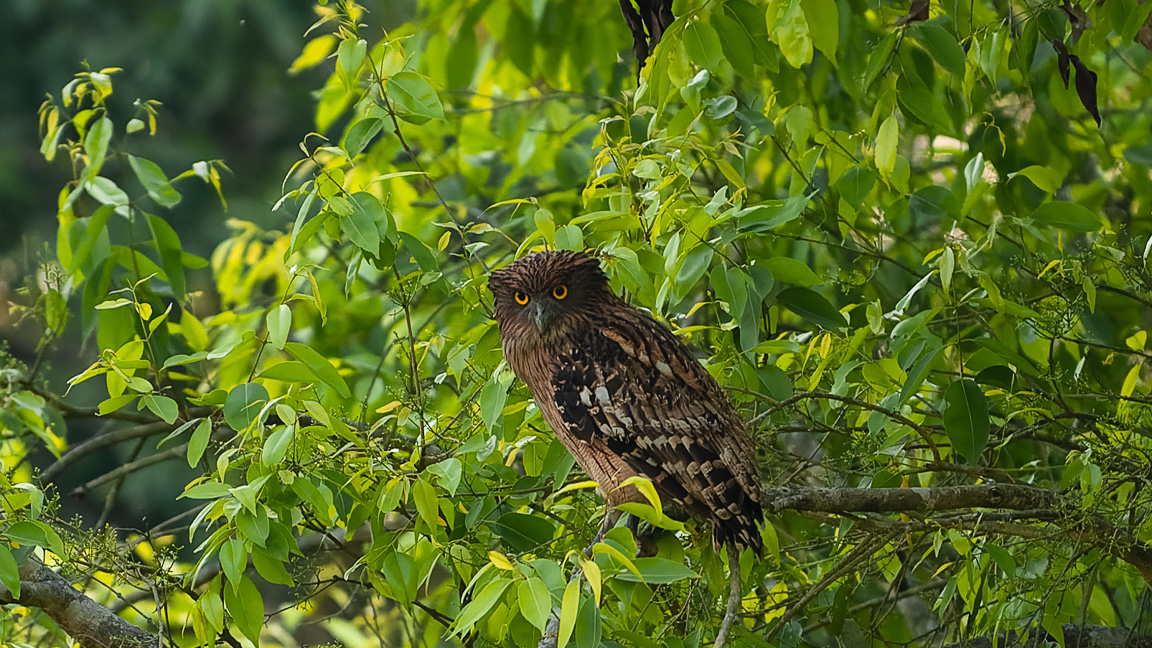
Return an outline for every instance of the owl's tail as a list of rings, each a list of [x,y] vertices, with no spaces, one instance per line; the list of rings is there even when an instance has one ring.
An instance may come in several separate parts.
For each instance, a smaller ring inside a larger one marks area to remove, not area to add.
[[[760,527],[764,522],[763,510],[758,502],[747,500],[737,513],[730,514],[724,519],[714,513],[712,518],[714,548],[718,552],[724,546],[735,547],[737,554],[745,548],[751,547],[757,555],[763,555],[763,540]]]

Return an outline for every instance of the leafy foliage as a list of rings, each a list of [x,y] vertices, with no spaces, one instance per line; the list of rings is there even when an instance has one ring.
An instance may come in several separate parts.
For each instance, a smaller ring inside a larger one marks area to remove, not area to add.
[[[164,613],[136,605],[127,616],[183,644],[302,642],[319,628],[346,645],[534,645],[556,615],[559,645],[697,646],[712,641],[727,586],[724,564],[695,520],[681,526],[649,507],[630,512],[667,529],[636,536],[619,526],[589,550],[601,503],[503,363],[486,287],[487,271],[539,246],[596,251],[615,285],[707,355],[706,365],[742,408],[761,448],[767,486],[903,491],[997,483],[1035,486],[1035,506],[975,505],[959,510],[797,508],[778,500],[765,526],[766,556],[741,555],[745,614],[736,641],[826,645],[839,637],[938,642],[1026,627],[1062,641],[1065,623],[1147,629],[1152,526],[1146,314],[1152,305],[1149,51],[1138,39],[1152,4],[869,6],[850,0],[676,2],[673,22],[633,85],[630,36],[613,3],[417,2],[414,20],[375,34],[356,4],[323,5],[293,70],[329,70],[299,162],[287,172],[274,228],[231,220],[229,236],[206,260],[185,249],[166,216],[190,181],[221,191],[221,162],[199,162],[173,177],[133,147],[157,127],[146,102],[130,117],[107,109],[116,69],[83,72],[40,111],[45,156],[66,152],[76,174],[60,195],[55,256],[19,306],[42,324],[46,344],[67,334],[92,338],[98,357],[70,385],[102,380],[108,396],[89,411],[51,392],[34,367],[6,367],[0,454],[5,462],[0,584],[19,598],[19,567],[34,550],[72,569],[119,575],[93,598],[162,601]],[[98,415],[125,425],[108,443],[166,434],[160,450],[108,474],[115,484],[152,462],[182,459],[198,471],[173,509],[188,519],[121,540],[63,523],[53,515],[52,478],[89,448],[64,437],[65,420]],[[187,274],[211,273],[215,296],[189,293]],[[41,446],[58,457],[35,476],[24,458]],[[0,623],[5,640],[27,630]]]

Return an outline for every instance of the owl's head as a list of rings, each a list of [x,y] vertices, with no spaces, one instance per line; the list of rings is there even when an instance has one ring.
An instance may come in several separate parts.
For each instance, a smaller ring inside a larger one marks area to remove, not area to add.
[[[609,305],[614,296],[598,260],[582,253],[569,251],[548,251],[530,255],[490,274],[489,287],[494,296],[495,315],[504,336],[511,332],[550,338],[567,333],[589,321],[596,310]]]

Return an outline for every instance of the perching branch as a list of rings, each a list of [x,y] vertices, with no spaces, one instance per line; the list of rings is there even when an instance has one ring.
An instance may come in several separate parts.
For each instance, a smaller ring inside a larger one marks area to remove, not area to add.
[[[1063,646],[1076,646],[1084,648],[1152,648],[1152,636],[1136,634],[1127,629],[1090,625],[1063,624]],[[1027,636],[1026,640],[1014,632],[997,636],[994,640],[988,637],[980,637],[945,646],[944,648],[992,648],[996,646],[1019,646],[1023,648],[1037,648],[1058,643],[1058,638],[1052,636],[1040,629],[1036,629]]]
[[[1146,581],[1152,584],[1152,548],[1135,538],[1129,531],[1119,528],[1099,515],[1086,515],[1074,510],[1063,510],[1055,493],[1026,485],[992,483],[980,485],[925,488],[852,488],[776,487],[764,489],[765,511],[771,514],[786,510],[843,514],[857,513],[926,512],[962,509],[1004,509],[1029,512],[1026,517],[1057,525],[1080,541],[1092,543],[1135,567]],[[977,528],[990,533],[997,532],[991,520],[992,514],[970,513]],[[935,520],[901,524],[909,531],[926,531],[953,520]],[[1041,532],[1035,526],[1013,525],[1029,532]],[[1001,530],[1012,535],[1023,535],[1009,530]]]
[[[1057,497],[1051,492],[1025,485],[993,483],[981,485],[922,488],[830,488],[808,487],[773,487],[764,489],[765,508],[769,512],[776,513],[786,509],[833,513],[866,512],[929,511],[971,508],[1034,509],[1054,508]]]

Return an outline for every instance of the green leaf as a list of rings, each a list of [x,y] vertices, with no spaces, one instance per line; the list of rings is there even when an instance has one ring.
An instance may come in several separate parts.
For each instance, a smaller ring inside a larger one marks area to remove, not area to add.
[[[439,514],[438,498],[434,487],[422,476],[412,484],[412,491],[413,499],[420,517],[429,527],[433,532],[438,528]]]
[[[150,160],[127,155],[128,160],[131,167],[150,197],[161,206],[168,208],[175,207],[181,200],[181,195],[172,186],[169,180],[160,167]]]
[[[727,287],[729,298],[729,309],[734,318],[739,319],[744,313],[748,305],[748,279],[746,274],[738,267],[733,266],[724,270],[724,282]]]
[[[536,41],[535,26],[527,14],[521,9],[519,4],[513,3],[510,8],[505,26],[506,34],[503,45],[507,53],[507,57],[520,72],[529,77],[535,74],[535,63],[534,59]]]
[[[88,219],[84,227],[84,233],[74,248],[71,260],[66,266],[70,271],[85,267],[91,258],[95,265],[108,256],[109,242],[107,227],[107,223],[115,208],[110,205],[100,205]],[[92,259],[94,251],[97,257]]]
[[[933,22],[921,22],[914,25],[913,32],[918,40],[940,66],[956,77],[963,78],[966,70],[966,55],[954,35],[943,27]]]
[[[177,299],[182,300],[185,294],[185,282],[183,258],[184,255],[179,238],[174,229],[159,216],[148,214],[147,218],[165,273],[165,278]]]
[[[710,21],[716,29],[726,59],[740,75],[750,80],[755,79],[755,73],[753,47],[747,29],[728,13],[714,13],[710,16]]]
[[[416,125],[423,124],[433,119],[444,120],[443,108],[437,93],[423,76],[411,71],[403,71],[388,79],[386,90],[398,117]]]
[[[216,589],[208,589],[202,593],[196,603],[196,607],[201,611],[212,630],[217,634],[222,632],[224,627],[224,610],[223,601]]]
[[[701,244],[686,253],[677,271],[674,282],[674,293],[677,298],[682,298],[693,288],[708,269],[714,255],[712,248],[707,245]]]
[[[18,600],[21,595],[21,583],[19,575],[19,569],[10,547],[5,543],[0,542],[0,585],[3,585],[11,594],[12,599]]]
[[[1052,201],[1042,205],[1033,212],[1032,217],[1035,221],[1054,227],[1081,233],[1089,233],[1098,231],[1102,226],[1101,218],[1097,214],[1078,204],[1064,201]]]
[[[368,254],[374,257],[380,254],[381,235],[377,224],[382,221],[386,221],[386,213],[383,205],[377,197],[367,192],[358,192],[350,196],[351,211],[341,221],[343,231],[351,242]]]
[[[357,77],[361,66],[367,54],[367,41],[363,39],[353,39],[349,38],[341,41],[337,49],[337,56],[338,68],[346,87],[350,88]]]
[[[1010,180],[1015,177],[1022,176],[1027,178],[1040,189],[1050,194],[1054,193],[1060,189],[1064,178],[1058,171],[1049,167],[1038,165],[1031,165],[1013,173],[1008,174],[1007,178]]]
[[[583,234],[579,227],[575,225],[566,225],[557,229],[555,239],[557,249],[566,250],[581,251],[584,247]]]
[[[701,20],[695,20],[688,23],[684,28],[681,39],[690,59],[698,65],[703,68],[715,71],[724,59],[724,54],[720,39],[715,29],[709,24]]]
[[[55,530],[42,522],[25,520],[14,523],[3,532],[7,539],[22,545],[33,545],[44,548],[60,556],[65,555],[62,540]]]
[[[115,126],[108,117],[104,116],[91,125],[84,137],[84,151],[88,158],[88,165],[85,171],[88,182],[92,183],[97,177],[105,161],[109,144]],[[90,194],[93,187],[89,187]]]
[[[938,345],[935,348],[924,354],[908,372],[903,386],[902,386],[898,402],[901,406],[908,401],[909,398],[918,391],[921,385],[926,378],[931,367],[942,350]]]
[[[261,451],[261,463],[266,466],[275,466],[280,464],[289,448],[294,437],[295,425],[283,425],[271,433],[265,441]]]
[[[212,428],[210,420],[206,418],[201,419],[195,430],[190,437],[187,450],[187,460],[190,468],[194,468],[198,464],[206,449],[211,436]]]
[[[939,258],[939,273],[941,280],[942,289],[945,294],[951,294],[951,285],[954,269],[955,271],[955,253],[951,247],[945,247],[942,254]]]
[[[543,518],[520,513],[512,512],[504,515],[495,521],[490,521],[486,523],[508,548],[516,552],[529,552],[538,550],[552,540],[555,533],[555,526],[549,521]]]
[[[534,215],[534,221],[538,230],[548,244],[555,245],[555,240],[556,228],[553,215],[549,210],[542,208],[538,208]]]
[[[875,157],[876,165],[882,177],[890,178],[895,168],[896,151],[899,135],[899,125],[894,114],[890,115],[882,123],[877,132],[875,148]]]
[[[493,430],[503,410],[507,397],[507,390],[511,383],[510,379],[506,377],[507,372],[498,369],[485,384],[481,391],[479,399],[482,419],[489,432]]]
[[[233,621],[243,634],[255,644],[259,645],[259,635],[264,622],[264,603],[261,595],[255,584],[249,578],[241,578],[236,587],[224,588],[224,599],[225,607],[231,616]]]
[[[843,200],[853,207],[858,207],[862,205],[875,184],[877,174],[868,167],[853,166],[836,182],[836,188]]]
[[[474,24],[466,20],[460,26],[456,37],[452,40],[445,63],[445,80],[447,88],[454,89],[464,88],[469,86],[475,74],[478,60],[478,43]]]
[[[262,506],[256,509],[257,513],[252,513],[249,507],[253,507],[254,503],[250,501],[255,497],[255,492],[245,487],[231,489],[232,494],[243,503],[247,501],[246,508],[238,512],[235,517],[235,524],[241,535],[256,545],[265,546],[270,528],[268,517]],[[247,493],[245,500],[239,497]]]
[[[792,397],[794,393],[794,385],[787,373],[775,365],[770,364],[761,367],[757,369],[757,375],[769,396],[777,400],[785,400]]]
[[[778,302],[799,316],[804,320],[828,330],[841,330],[847,325],[844,317],[828,300],[818,293],[806,288],[794,287],[782,291],[777,297]]]
[[[169,424],[173,424],[179,415],[178,405],[173,399],[163,396],[152,394],[148,394],[141,397],[141,403],[157,416]]]
[[[801,0],[801,4],[805,18],[809,27],[812,44],[818,49],[836,66],[837,62],[837,48],[839,40],[839,14],[836,0]]]
[[[435,272],[439,270],[440,266],[435,255],[424,243],[414,236],[405,232],[399,232],[399,236],[403,243],[403,249],[410,254],[412,259],[426,272]]]
[[[920,222],[940,222],[949,219],[958,220],[960,216],[960,203],[948,188],[940,185],[930,185],[917,190],[909,199],[909,213]]]
[[[881,40],[872,51],[869,56],[867,72],[861,90],[867,90],[879,76],[886,69],[890,63],[890,58],[897,42],[897,33],[893,32]]]
[[[639,579],[633,572],[626,571],[617,575],[615,579],[633,582],[642,582],[652,585],[666,584],[689,578],[699,578],[699,574],[678,562],[658,557],[642,557],[634,559],[633,563],[640,573]]]
[[[427,467],[427,472],[438,477],[438,483],[450,496],[454,496],[458,487],[462,477],[463,465],[460,460],[454,457],[450,457]]]
[[[311,220],[306,222],[312,205],[317,197],[317,191],[312,191],[301,201],[291,235],[289,248],[285,255],[285,259],[301,245],[309,241],[314,234],[333,213],[329,211],[323,211]]]
[[[775,256],[763,261],[763,266],[770,270],[775,279],[782,282],[804,287],[809,287],[823,284],[823,280],[810,268],[805,264],[789,257]]]
[[[945,392],[946,407],[943,416],[945,430],[956,452],[970,463],[976,463],[987,443],[989,438],[990,423],[986,398],[980,388],[975,382],[966,379],[953,382]]]
[[[572,636],[576,621],[580,601],[581,579],[573,579],[567,585],[563,596],[558,633],[557,648],[564,648]]]
[[[406,607],[410,606],[416,598],[419,583],[416,564],[412,557],[396,548],[386,552],[380,566],[381,572],[390,588],[392,597]]]
[[[741,28],[745,32],[753,50],[753,56],[756,63],[767,67],[773,72],[777,72],[776,54],[770,45],[770,41],[764,11],[745,0],[730,0],[723,5],[725,13],[735,19]]]
[[[222,570],[226,578],[234,587],[241,582],[247,565],[248,553],[242,540],[238,538],[230,538],[220,546],[218,557]]]
[[[798,218],[810,201],[811,196],[799,195],[783,200],[772,200],[744,209],[736,216],[741,229],[754,232],[765,232],[776,228]]]
[[[802,8],[800,0],[791,0],[785,9],[778,14],[778,18],[774,21],[769,18],[768,23],[774,23],[772,30],[772,40],[778,44],[785,58],[792,67],[798,69],[812,62],[813,54],[813,45],[809,25]]]
[[[287,570],[283,561],[273,556],[265,549],[254,547],[251,553],[252,564],[258,574],[270,583],[292,587],[296,582]]]
[[[1017,567],[1015,559],[1010,552],[999,546],[991,542],[986,542],[981,546],[988,554],[992,556],[994,561],[1001,569],[1008,578],[1015,578]]]
[[[552,605],[551,595],[543,581],[535,576],[529,576],[518,586],[518,599],[520,611],[529,622],[538,629],[542,631],[546,628]]]
[[[269,394],[263,386],[257,383],[244,383],[233,388],[229,393],[223,408],[225,420],[232,429],[239,432],[249,429],[257,420],[262,409],[269,399]]]
[[[575,643],[578,648],[599,648],[601,644],[603,628],[603,624],[599,610],[595,600],[587,598],[582,600],[578,611],[574,633]]]
[[[266,319],[269,337],[269,342],[277,349],[283,349],[286,342],[291,326],[292,316],[290,307],[286,304],[281,304],[268,312]]]
[[[204,360],[208,353],[204,351],[199,351],[190,355],[184,354],[175,354],[168,357],[163,364],[163,369],[190,364]],[[186,311],[184,317],[191,317]]]
[[[350,158],[354,158],[362,152],[372,140],[383,128],[383,120],[375,117],[368,117],[359,120],[351,125],[344,138],[343,147]]]
[[[511,581],[503,578],[499,578],[486,584],[460,612],[453,624],[453,630],[458,634],[462,634],[469,630],[474,624],[485,616],[500,600]]]
[[[220,482],[210,481],[200,483],[185,490],[180,498],[201,499],[215,499],[226,496],[231,495],[231,488]]]
[[[899,105],[906,115],[912,115],[918,120],[928,125],[940,133],[952,133],[954,129],[950,116],[935,92],[930,88],[917,76],[913,74],[900,75],[897,81],[897,98]]]
[[[289,342],[284,345],[284,349],[295,358],[307,365],[320,380],[337,391],[342,398],[349,398],[351,393],[346,383],[329,361],[313,349],[300,343]]]
[[[265,379],[278,380],[283,382],[298,383],[314,382],[318,379],[307,365],[301,362],[295,361],[284,361],[275,364],[262,371],[258,376],[259,379]]]
[[[710,274],[709,281],[717,299],[729,305],[729,310],[733,315],[734,318],[738,318],[738,311],[744,307],[746,300],[742,301],[736,299],[730,286],[728,274],[726,270],[723,266],[717,266]]]
[[[734,97],[730,95],[721,95],[721,96],[708,99],[704,102],[708,106],[705,112],[705,116],[716,121],[722,120],[735,112],[738,106],[738,100]]]

